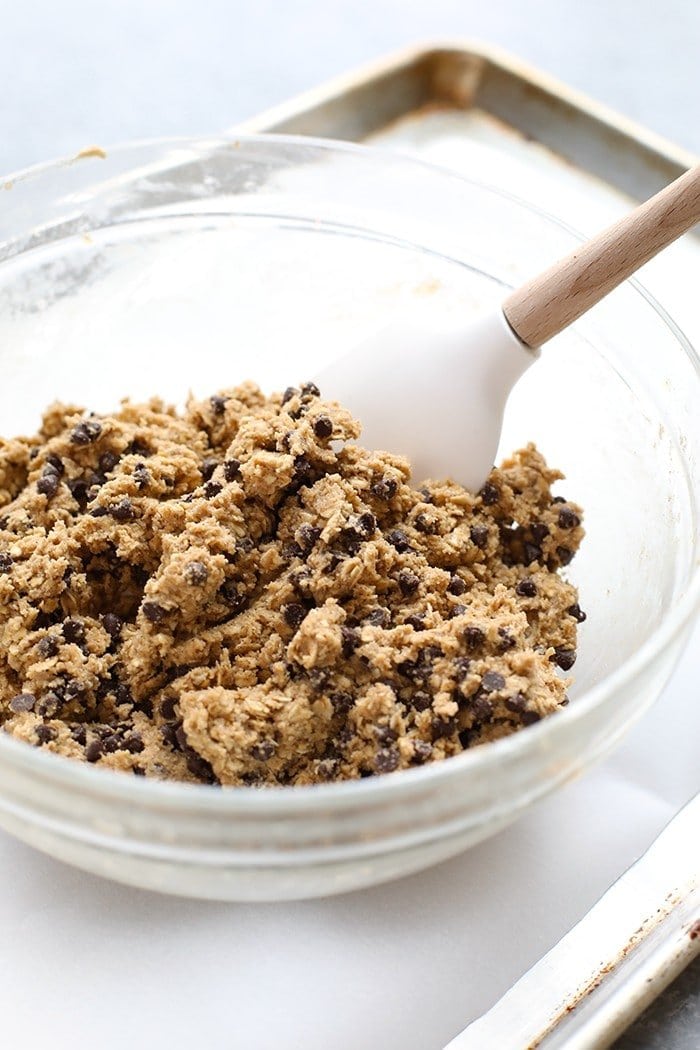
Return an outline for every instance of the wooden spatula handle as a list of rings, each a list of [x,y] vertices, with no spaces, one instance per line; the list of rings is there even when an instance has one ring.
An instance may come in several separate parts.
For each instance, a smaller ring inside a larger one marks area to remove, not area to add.
[[[567,327],[656,254],[700,221],[700,165],[697,165],[629,214],[575,250],[543,273],[510,294],[503,304],[503,311],[512,329],[527,346],[537,348]]]

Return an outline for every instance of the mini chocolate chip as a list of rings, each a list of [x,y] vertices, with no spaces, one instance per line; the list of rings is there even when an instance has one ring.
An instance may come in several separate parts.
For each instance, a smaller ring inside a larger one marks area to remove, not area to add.
[[[455,604],[449,611],[449,619],[453,618],[457,616],[464,615],[468,611],[466,606],[462,604]]]
[[[0,575],[5,575],[11,571],[14,563],[10,554],[6,552],[2,552],[0,555]]]
[[[504,652],[516,646],[516,640],[511,631],[504,627],[498,627],[498,633],[501,640],[500,645],[500,649]]]
[[[172,696],[168,696],[161,701],[160,708],[160,713],[163,718],[168,721],[173,721],[176,717],[177,698]]]
[[[466,591],[467,586],[464,580],[459,575],[452,575],[447,587],[447,592],[455,596],[460,596]]]
[[[144,463],[137,463],[134,469],[133,476],[138,488],[143,489],[149,485],[152,479],[150,472]]]
[[[418,690],[409,697],[408,702],[409,706],[413,708],[416,712],[421,712],[428,709],[432,703],[432,698],[426,691]]]
[[[405,532],[399,529],[395,529],[388,533],[386,537],[387,541],[401,554],[410,549],[410,542]]]
[[[481,688],[488,693],[503,689],[505,686],[505,679],[503,675],[495,671],[488,671],[483,676],[481,682]]]
[[[393,478],[389,476],[384,476],[371,486],[371,490],[374,495],[381,500],[387,502],[391,500],[396,494],[398,490],[398,482]]]
[[[282,401],[282,405],[286,404],[289,401],[294,397],[299,394],[299,390],[296,388],[291,386],[286,388],[283,394]]]
[[[564,506],[559,510],[558,519],[559,527],[565,530],[570,530],[580,525],[580,518],[571,508]]]
[[[572,560],[574,556],[574,552],[571,550],[562,546],[557,546],[556,551],[557,555],[562,566],[567,566]]]
[[[183,573],[186,581],[190,584],[196,586],[201,586],[208,580],[208,570],[206,565],[200,561],[193,561],[186,564]]]
[[[354,704],[354,699],[350,693],[342,691],[332,693],[329,698],[335,712],[339,714],[345,714],[350,711]]]
[[[131,770],[132,774],[138,776],[145,776],[146,772],[144,768],[140,765],[134,764]]]
[[[515,588],[516,594],[522,597],[534,597],[537,593],[537,588],[533,580],[529,578],[524,578],[519,581]]]
[[[86,739],[86,730],[84,725],[79,724],[71,727],[70,734],[72,739],[80,745],[85,747]]]
[[[211,499],[218,495],[222,491],[223,487],[221,484],[215,481],[210,481],[206,483],[204,490],[206,498]]]
[[[578,623],[584,622],[587,618],[587,614],[582,611],[578,603],[575,603],[567,610],[568,614],[574,618]]]
[[[74,444],[84,446],[91,444],[99,437],[102,431],[102,425],[96,420],[90,419],[86,419],[77,424],[71,432],[70,441]]]
[[[310,585],[312,578],[311,572],[308,567],[289,573],[289,581],[296,592],[302,596],[308,596],[310,591]]]
[[[32,711],[36,702],[36,698],[34,694],[27,692],[15,695],[9,702],[9,707],[13,712],[18,713]]]
[[[247,601],[245,593],[240,591],[235,580],[226,580],[220,589],[219,594],[229,607],[230,611],[235,614],[241,611],[244,607]]]
[[[512,697],[506,698],[505,705],[509,710],[520,716],[521,724],[527,726],[539,721],[541,717],[535,710],[528,708],[527,699],[522,693],[517,693]]]
[[[59,477],[55,474],[49,474],[39,478],[37,482],[37,488],[38,492],[50,498],[56,494],[59,486]]]
[[[320,439],[326,439],[332,436],[333,430],[333,424],[330,418],[325,415],[319,415],[313,423],[314,434]]]
[[[133,704],[134,700],[129,687],[123,683],[119,683],[115,689],[115,695],[116,699],[119,704]]]
[[[166,615],[166,609],[156,602],[151,600],[147,600],[142,603],[141,609],[144,615],[148,621],[155,624],[162,622]]]
[[[397,748],[383,748],[376,754],[374,765],[376,772],[381,774],[390,773],[398,768],[400,757]]]
[[[473,626],[469,626],[465,629],[464,636],[465,642],[468,649],[473,651],[483,644],[485,640],[485,634],[479,627]]]
[[[251,749],[251,754],[253,758],[259,761],[268,761],[274,754],[276,749],[276,745],[274,741],[269,739],[258,741]]]
[[[359,632],[353,628],[345,626],[341,626],[342,650],[342,654],[344,658],[349,659],[361,642]]]
[[[61,706],[62,702],[62,696],[59,696],[57,692],[51,691],[46,691],[36,705],[36,713],[43,717],[53,717],[57,712]]]
[[[527,709],[522,712],[521,717],[521,721],[524,726],[532,725],[541,720],[541,715],[536,711],[532,709]]]
[[[301,384],[301,395],[304,397],[320,397],[320,391],[318,387],[315,383],[309,381]]]
[[[310,552],[320,537],[322,532],[321,528],[306,524],[302,524],[296,532],[295,537],[299,545],[305,553]]]
[[[526,698],[522,693],[518,692],[511,697],[507,697],[504,702],[507,709],[516,713],[522,713],[527,707],[527,702]]]
[[[72,496],[83,510],[87,500],[87,485],[82,479],[69,479],[67,484]]]
[[[433,750],[432,744],[426,741],[418,739],[412,742],[413,750],[413,756],[414,760],[421,764],[428,760],[432,756]]]
[[[121,749],[129,752],[132,754],[142,753],[145,749],[145,744],[140,734],[134,731],[124,737],[121,744]]]
[[[354,528],[359,534],[365,538],[371,537],[377,529],[377,521],[373,513],[367,511],[358,516],[354,523]]]
[[[46,477],[50,476],[59,477],[60,475],[59,471],[53,463],[47,462],[44,466],[42,472],[42,476]]]
[[[418,532],[429,535],[433,535],[437,533],[439,528],[438,522],[425,513],[421,511],[416,517],[414,521],[414,526]]]
[[[237,554],[247,554],[252,552],[255,547],[254,541],[249,537],[242,537],[236,541],[236,545],[235,549]]]
[[[98,759],[102,757],[103,752],[102,741],[98,739],[94,739],[86,746],[85,757],[87,762],[94,763],[98,761]]]
[[[365,618],[364,622],[370,625],[386,628],[391,624],[391,612],[386,608],[380,607],[371,611]]]
[[[66,683],[65,690],[65,694],[68,699],[74,699],[87,691],[87,687],[85,683],[77,679],[73,678]]]
[[[160,733],[164,743],[175,751],[179,751],[181,748],[177,731],[177,725],[172,723],[165,723],[160,726]]]
[[[433,717],[431,724],[431,728],[434,741],[435,740],[445,737],[451,736],[457,728],[457,724],[455,718],[449,718]]]
[[[115,734],[110,734],[102,738],[102,748],[104,753],[113,753],[121,749],[121,741],[119,735]]]
[[[525,565],[528,565],[539,560],[542,556],[542,549],[536,545],[526,541],[523,545],[523,560]]]
[[[283,559],[287,561],[303,558],[304,552],[298,543],[291,542],[283,545],[281,552]]]
[[[47,635],[39,640],[37,647],[39,655],[43,658],[49,658],[55,656],[58,651],[59,645],[58,639],[53,635]]]
[[[220,395],[214,395],[209,399],[214,415],[219,416],[224,415],[227,399]]]
[[[471,661],[465,657],[456,657],[453,662],[453,666],[455,670],[456,681],[461,682],[465,680],[469,673],[471,665]]]
[[[481,498],[484,505],[489,506],[496,504],[500,498],[500,492],[497,486],[490,482],[487,482],[482,488],[478,494]]]
[[[109,473],[112,471],[119,461],[119,455],[112,451],[107,450],[99,457],[99,469],[105,474]]]
[[[309,681],[312,689],[317,692],[326,691],[327,686],[330,679],[330,671],[326,668],[310,668],[304,672]]]
[[[48,466],[52,467],[54,471],[58,476],[62,476],[65,472],[65,467],[61,458],[55,454],[51,453],[46,456],[46,463],[47,467],[43,468],[45,473]]]
[[[404,622],[415,630],[418,631],[422,631],[426,629],[424,616],[418,614],[414,614],[407,617]]]
[[[307,610],[304,605],[297,603],[289,603],[283,607],[283,614],[285,622],[296,631],[307,616]]]
[[[240,476],[240,470],[241,466],[240,461],[234,458],[231,458],[224,461],[223,467],[224,471],[224,477],[227,482],[232,482]]]
[[[312,479],[313,475],[313,467],[309,459],[303,455],[297,455],[294,460],[294,467],[292,479],[292,484],[297,485],[304,485]]]
[[[530,531],[536,544],[540,545],[549,534],[549,528],[545,523],[539,522],[530,524]]]
[[[93,517],[101,517],[109,515],[109,509],[104,506],[98,505],[90,510],[90,515]]]
[[[567,671],[572,668],[576,660],[577,655],[576,650],[562,647],[555,647],[554,654],[550,659],[559,666],[562,670]]]
[[[562,504],[567,502],[565,498],[561,496],[555,496],[552,500],[552,504]]]
[[[54,741],[57,736],[57,732],[55,728],[44,724],[37,726],[35,732],[40,744],[45,744]]]
[[[210,457],[206,457],[202,462],[200,466],[200,471],[203,481],[208,481],[211,477],[219,464],[219,462],[216,458]]]
[[[125,522],[133,520],[136,516],[135,510],[131,501],[128,497],[124,497],[117,503],[110,506],[109,511],[112,517],[119,522]]]
[[[491,720],[493,712],[491,705],[485,697],[478,692],[469,698],[468,706],[469,710],[475,719],[480,723],[487,722]]]
[[[83,622],[74,618],[69,618],[63,621],[62,627],[62,631],[65,641],[69,643],[80,644],[85,640],[85,628]]]
[[[107,613],[102,616],[102,624],[104,628],[110,636],[113,642],[119,638],[123,624],[120,617],[112,613]]]
[[[397,581],[402,594],[405,597],[411,595],[417,591],[420,582],[418,577],[410,570],[404,569],[398,574]]]
[[[472,542],[480,549],[484,549],[488,542],[489,530],[487,526],[483,525],[475,525],[470,528],[470,537]]]

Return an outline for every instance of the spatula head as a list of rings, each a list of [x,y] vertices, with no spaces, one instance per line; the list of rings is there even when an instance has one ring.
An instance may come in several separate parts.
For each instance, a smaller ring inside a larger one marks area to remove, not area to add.
[[[316,379],[325,396],[342,402],[362,423],[361,445],[368,448],[388,451],[408,457],[412,465],[412,479],[416,485],[425,480],[452,478],[474,492],[481,487],[494,463],[500,436],[505,405],[512,386],[537,356],[519,341],[498,309],[460,324],[422,315],[411,317],[387,328],[320,372]]]

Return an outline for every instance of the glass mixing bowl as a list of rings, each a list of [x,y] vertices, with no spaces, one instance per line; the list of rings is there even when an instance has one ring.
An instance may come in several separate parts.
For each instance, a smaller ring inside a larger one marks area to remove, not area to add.
[[[40,849],[104,876],[163,891],[230,900],[299,898],[350,890],[424,868],[496,832],[541,797],[607,753],[659,694],[678,657],[698,602],[698,511],[700,432],[698,359],[678,329],[642,288],[627,284],[546,350],[511,395],[502,442],[504,454],[531,440],[568,476],[562,490],[585,507],[587,537],[570,570],[589,618],[581,629],[573,700],[565,710],[519,733],[434,765],[357,782],[277,789],[230,789],[146,781],[55,757],[0,734],[0,825]],[[57,397],[106,411],[123,395],[142,397],[157,393],[181,403],[189,389],[202,396],[250,376],[272,389],[304,380],[320,360],[346,351],[401,311],[421,307],[468,315],[573,247],[574,233],[514,198],[419,163],[366,149],[266,135],[233,141],[144,142],[33,169],[7,181],[0,193],[0,416],[5,436],[34,428],[44,405]]]

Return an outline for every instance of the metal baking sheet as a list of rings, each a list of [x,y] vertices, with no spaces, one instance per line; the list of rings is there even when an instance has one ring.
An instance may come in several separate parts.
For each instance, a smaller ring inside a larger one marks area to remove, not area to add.
[[[693,155],[500,50],[477,42],[405,50],[328,82],[244,123],[245,130],[263,130],[360,141],[385,133],[393,123],[408,120],[420,125],[436,115],[470,114],[473,119],[464,124],[467,135],[472,124],[478,129],[489,116],[493,133],[510,134],[548,150],[561,159],[629,195],[641,199],[652,194],[695,162]]]
[[[266,131],[342,139],[392,149],[441,165],[519,197],[588,235],[596,232],[697,162],[695,156],[501,50],[479,43],[467,42],[406,50],[346,74],[238,125],[233,131]],[[700,345],[700,314],[695,306],[700,257],[700,227],[643,267],[642,280],[695,345]]]

